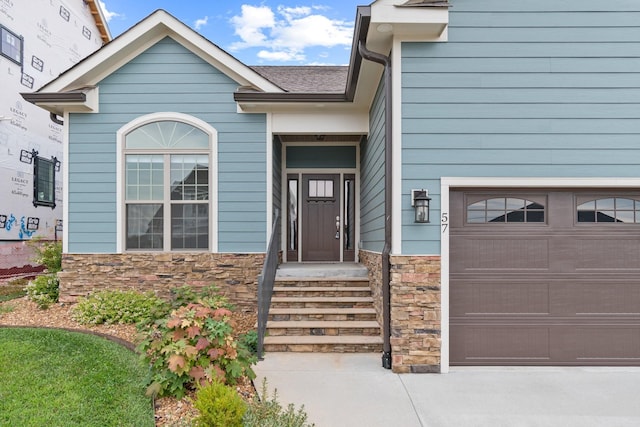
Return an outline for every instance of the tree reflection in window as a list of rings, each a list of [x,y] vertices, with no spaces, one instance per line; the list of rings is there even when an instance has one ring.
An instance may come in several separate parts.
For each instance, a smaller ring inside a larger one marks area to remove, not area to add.
[[[581,203],[577,207],[577,222],[598,223],[636,223],[640,222],[640,215],[638,212],[640,209],[640,201],[628,198],[622,198],[617,197],[613,198],[603,198],[591,200]]]
[[[486,199],[472,203],[467,206],[467,223],[545,223],[545,208],[541,203],[519,198],[504,197]]]

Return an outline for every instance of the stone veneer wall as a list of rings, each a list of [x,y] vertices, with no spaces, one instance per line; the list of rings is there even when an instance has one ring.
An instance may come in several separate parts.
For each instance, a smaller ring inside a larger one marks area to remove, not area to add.
[[[60,280],[60,300],[64,302],[73,302],[80,296],[85,296],[91,292],[108,289],[151,291],[162,297],[168,297],[171,288],[189,285],[195,289],[214,284],[237,306],[244,311],[257,311],[257,282],[266,254],[189,253],[148,253],[107,254],[63,254],[62,271],[58,273]]]
[[[398,373],[423,373],[440,372],[441,352],[441,261],[440,256],[395,256],[391,255],[391,327],[392,371]]]
[[[378,323],[382,326],[382,266],[382,254],[363,250],[359,250],[359,262],[365,266],[368,270],[369,283],[374,301],[374,307],[376,311],[376,316]]]
[[[391,328],[392,370],[397,373],[421,373],[440,372],[441,329],[440,256],[391,256]],[[382,254],[361,250],[359,254],[359,262],[367,267],[378,321],[382,327]]]

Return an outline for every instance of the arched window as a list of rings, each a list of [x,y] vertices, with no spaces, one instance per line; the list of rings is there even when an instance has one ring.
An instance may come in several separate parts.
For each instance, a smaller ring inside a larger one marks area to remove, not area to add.
[[[467,223],[545,223],[545,207],[540,203],[520,198],[510,197],[497,197],[480,200],[467,205]]]
[[[577,211],[577,221],[584,223],[640,223],[640,201],[629,198],[621,197],[610,197],[606,198],[592,198],[586,201],[582,200],[578,200]]]
[[[216,134],[187,121],[170,119],[147,120],[122,132],[124,205],[124,250],[172,251],[195,250],[205,251],[211,249],[211,224],[213,177],[211,165],[212,141]]]

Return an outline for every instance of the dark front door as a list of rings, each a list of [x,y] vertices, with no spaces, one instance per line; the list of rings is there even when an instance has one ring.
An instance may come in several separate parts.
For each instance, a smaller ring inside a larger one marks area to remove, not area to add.
[[[302,261],[340,261],[340,174],[310,174],[303,175],[302,184]]]

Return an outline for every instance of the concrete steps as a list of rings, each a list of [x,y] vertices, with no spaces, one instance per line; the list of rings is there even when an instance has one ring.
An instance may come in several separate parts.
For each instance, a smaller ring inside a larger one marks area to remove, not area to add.
[[[361,268],[355,273],[348,272],[341,277],[333,275],[339,268],[331,265],[328,269],[329,276],[321,274],[323,267],[315,268],[307,278],[304,267],[286,270],[290,273],[276,278],[264,346],[266,352],[380,352],[382,348],[381,330],[377,320],[368,281]]]

